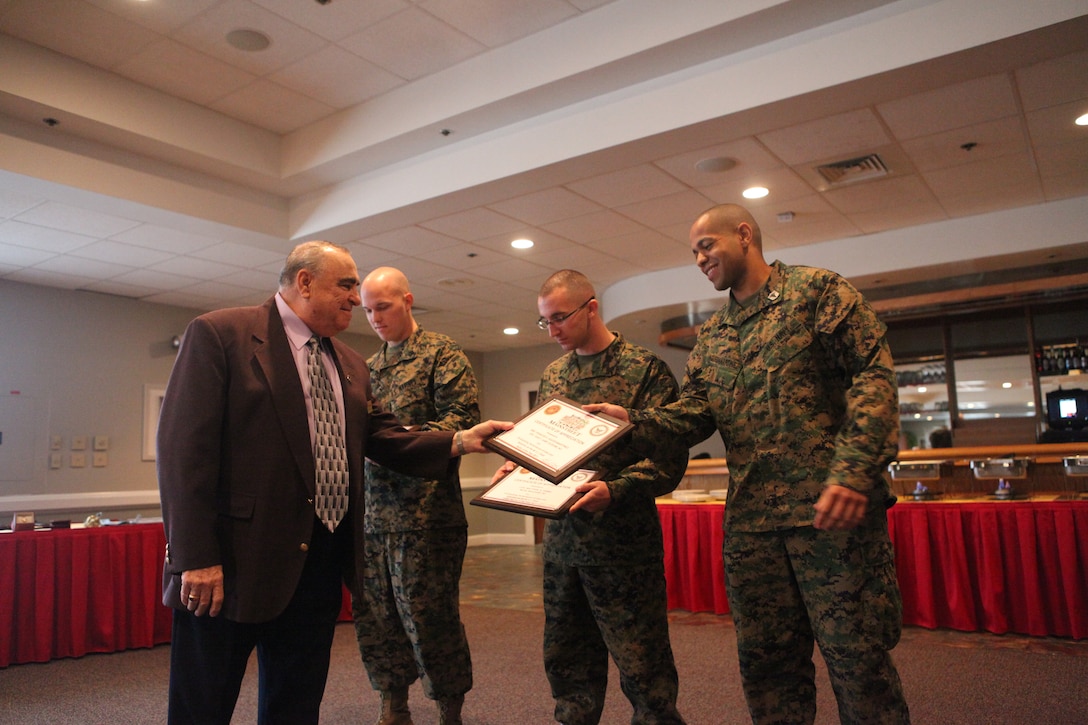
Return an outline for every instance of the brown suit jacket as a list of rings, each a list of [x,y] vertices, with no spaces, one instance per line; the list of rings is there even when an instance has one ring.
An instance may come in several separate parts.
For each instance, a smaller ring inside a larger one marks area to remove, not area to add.
[[[265,622],[280,615],[293,595],[304,564],[314,522],[315,475],[304,394],[274,297],[261,306],[220,310],[196,317],[188,326],[165,392],[159,421],[157,463],[167,549],[163,580],[163,604],[181,609],[181,572],[221,564],[225,571],[225,601],[221,616],[243,623]],[[344,392],[345,431],[350,477],[349,525],[357,532],[363,531],[363,462],[365,457],[412,475],[441,478],[460,460],[449,458],[452,432],[405,432],[393,416],[368,408],[369,378],[364,358],[334,338],[332,344]]]

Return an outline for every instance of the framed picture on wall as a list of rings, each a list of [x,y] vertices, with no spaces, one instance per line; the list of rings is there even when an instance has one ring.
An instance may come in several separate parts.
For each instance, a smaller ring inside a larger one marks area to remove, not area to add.
[[[143,390],[144,394],[143,405],[143,442],[141,459],[147,461],[156,461],[156,442],[159,417],[165,393],[165,386],[160,384],[144,384]]]

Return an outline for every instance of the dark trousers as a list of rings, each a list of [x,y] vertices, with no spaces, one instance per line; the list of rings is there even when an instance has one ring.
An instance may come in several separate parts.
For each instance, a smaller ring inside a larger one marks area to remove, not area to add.
[[[284,612],[271,621],[256,624],[238,623],[221,617],[197,617],[187,611],[175,609],[173,621],[168,713],[170,725],[227,725],[231,719],[251,653],[256,649],[258,662],[258,722],[262,725],[318,723],[320,705],[325,687],[335,626],[342,602],[342,568],[350,538],[350,526],[341,526],[334,536],[317,519],[306,562],[296,592]]]

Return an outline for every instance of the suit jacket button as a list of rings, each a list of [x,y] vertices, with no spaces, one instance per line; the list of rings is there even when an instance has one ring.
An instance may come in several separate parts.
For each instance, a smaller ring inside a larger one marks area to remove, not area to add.
[[[309,548],[308,544],[306,543],[301,543],[299,549],[303,552],[307,552]]]

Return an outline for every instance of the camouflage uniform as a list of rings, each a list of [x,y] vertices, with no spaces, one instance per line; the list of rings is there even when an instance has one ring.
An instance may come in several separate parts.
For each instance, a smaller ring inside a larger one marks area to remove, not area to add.
[[[556,702],[555,717],[558,722],[579,725],[598,723],[605,703],[609,652],[618,666],[622,689],[634,708],[631,723],[684,723],[675,706],[679,686],[669,638],[661,529],[654,498],[674,489],[685,471],[687,449],[677,445],[659,447],[651,460],[636,455],[625,441],[620,441],[586,464],[607,481],[613,503],[599,514],[577,511],[559,520],[547,521],[544,532],[544,665]],[[540,382],[539,399],[559,394],[580,402],[605,401],[636,409],[661,405],[677,399],[677,382],[665,364],[649,350],[627,343],[619,336],[599,355],[582,357],[571,351],[548,366]]]
[[[678,436],[691,446],[719,430],[727,451],[731,478],[725,513],[723,556],[747,702],[754,722],[812,722],[816,712],[812,654],[814,637],[828,666],[842,723],[898,723],[910,721],[899,678],[888,652],[898,642],[901,626],[901,605],[885,511],[894,501],[883,471],[898,449],[898,393],[884,326],[858,292],[841,277],[825,270],[774,263],[767,284],[742,306],[735,298],[704,323],[688,362],[680,402],[663,410],[633,415],[640,449],[663,437]],[[814,529],[815,503],[829,484],[840,484],[869,496],[865,521],[850,532]]]
[[[459,614],[459,582],[467,541],[467,526],[458,474],[440,482],[409,477],[367,460],[365,486],[365,575],[361,585],[363,601],[353,600],[356,634],[362,658],[374,689],[388,691],[406,687],[420,677],[427,697],[440,700],[461,696],[472,687],[471,657]],[[399,347],[386,344],[368,360],[374,397],[404,425],[412,425],[424,430],[463,430],[480,422],[476,378],[462,349],[450,338],[418,328]]]

